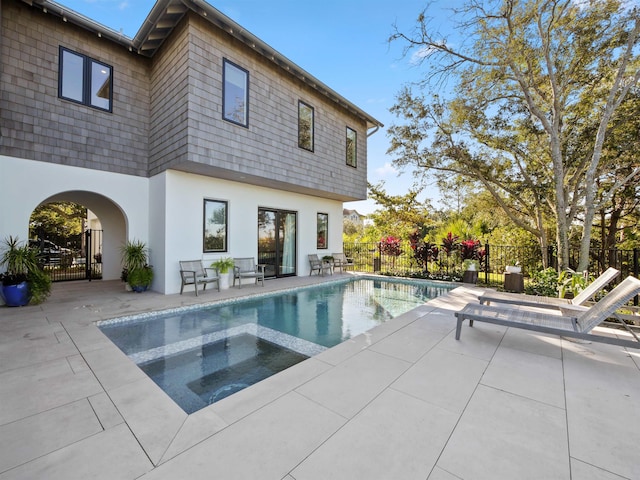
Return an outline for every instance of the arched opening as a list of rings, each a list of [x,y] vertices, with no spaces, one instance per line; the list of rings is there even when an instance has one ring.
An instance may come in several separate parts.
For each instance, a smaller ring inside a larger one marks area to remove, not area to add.
[[[85,191],[66,191],[51,196],[41,201],[31,215],[29,226],[30,242],[41,249],[42,261],[54,281],[81,279],[119,279],[121,272],[119,248],[126,241],[126,219],[121,209],[111,200],[103,195]]]

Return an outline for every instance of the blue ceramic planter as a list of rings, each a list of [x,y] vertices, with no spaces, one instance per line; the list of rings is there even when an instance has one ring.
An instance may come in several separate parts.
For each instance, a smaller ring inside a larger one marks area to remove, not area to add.
[[[2,294],[5,302],[7,306],[23,306],[29,304],[29,291],[28,284],[26,281],[16,285],[2,286]]]

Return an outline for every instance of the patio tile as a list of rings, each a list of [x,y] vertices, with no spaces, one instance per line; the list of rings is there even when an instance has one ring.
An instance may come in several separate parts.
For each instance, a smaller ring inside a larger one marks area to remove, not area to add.
[[[100,432],[102,428],[87,400],[81,400],[4,425],[0,427],[0,472],[6,471],[36,458]]]
[[[442,334],[443,336],[448,334],[455,330],[456,324],[455,316],[450,312],[439,309],[434,309],[430,312],[429,312],[417,319],[416,324],[429,331]]]
[[[392,384],[391,388],[395,389],[431,403],[451,412],[461,414],[477,386],[488,364],[486,361],[435,347]]]
[[[395,332],[371,346],[370,350],[404,360],[410,362],[416,361],[441,341],[447,332],[440,333],[432,329],[428,328],[427,321],[422,322],[414,321],[414,322]]]
[[[290,474],[297,480],[323,480],[329,478],[360,479],[365,480],[377,478],[411,480],[423,480],[428,476],[458,419],[458,415],[446,411],[440,408],[399,392],[387,390],[369,404],[347,424],[315,451]]]
[[[145,373],[136,366],[134,362],[127,357],[118,347],[111,343],[103,348],[86,352],[82,355],[106,391],[108,391],[136,381],[143,378],[148,378]]]
[[[87,371],[76,373],[72,371],[66,357],[52,361],[12,370],[0,374],[0,425],[48,410],[101,392],[102,388],[91,371]]]
[[[427,479],[428,480],[461,480],[461,478],[454,475],[438,467],[435,467]]]
[[[159,463],[164,463],[179,454],[217,433],[227,427],[228,423],[215,413],[212,408],[208,407],[189,415],[175,436],[162,457]]]
[[[571,476],[572,480],[626,480],[625,478],[598,468],[594,466],[572,458],[571,461]]]
[[[94,325],[72,325],[72,322],[66,321],[65,326],[69,334],[77,346],[78,350],[82,353],[90,352],[112,346],[114,344]]]
[[[94,435],[81,442],[77,442],[8,471],[0,475],[0,480],[29,480],[36,479],[59,480],[85,480],[89,478],[109,480],[116,479],[135,479],[153,467],[131,433],[124,424]]]
[[[514,328],[509,328],[506,333],[501,343],[501,347],[506,347],[527,352],[548,356],[554,358],[561,359],[562,354],[561,343],[561,339],[556,335],[551,335]]]
[[[488,386],[545,403],[563,409],[565,408],[565,398],[562,360],[527,352],[506,348],[501,345],[484,374],[481,383]]]
[[[321,444],[344,423],[344,419],[298,394],[292,392],[277,400],[238,422],[233,427],[224,430],[190,449],[142,477],[142,480],[192,478],[253,479],[281,479]]]
[[[624,350],[619,347],[594,343],[590,345],[573,345],[573,350],[565,350],[565,376],[570,448],[572,456],[577,459],[627,478],[640,478],[640,466],[635,449],[628,446],[640,444],[640,433],[637,420],[640,416],[640,371],[628,355],[619,355]]]
[[[144,378],[109,391],[108,394],[131,430],[153,463],[158,464],[172,440],[187,418],[187,414],[164,393],[152,380],[145,376]]]
[[[347,418],[352,417],[410,367],[410,363],[374,352],[365,350],[356,355],[297,389],[296,391],[331,410]]]
[[[490,361],[504,337],[506,332],[506,327],[479,322],[475,322],[473,327],[469,327],[468,321],[465,321],[462,326],[462,332],[459,340],[455,340],[455,330],[450,333],[437,347],[458,353],[475,357],[483,360]]]
[[[88,399],[100,423],[104,429],[108,429],[120,424],[124,423],[124,420],[107,394],[103,392],[92,396],[88,398]]]
[[[14,339],[13,343],[8,342],[0,346],[0,372],[26,367],[30,365],[43,363],[73,355],[78,352],[74,344],[70,342],[59,343],[52,335],[53,340],[45,343],[38,342],[34,343]]]
[[[464,479],[489,480],[570,479],[567,441],[566,416],[563,410],[519,396],[479,385],[437,464],[441,468]]]

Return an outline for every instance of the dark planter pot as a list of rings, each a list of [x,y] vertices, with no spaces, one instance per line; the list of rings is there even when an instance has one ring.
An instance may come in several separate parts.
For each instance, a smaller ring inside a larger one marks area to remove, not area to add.
[[[24,306],[28,304],[30,298],[28,284],[26,281],[19,284],[15,285],[2,286],[2,295],[7,306],[15,307],[16,306]]]
[[[134,285],[136,286],[131,286],[132,290],[135,292],[139,293],[144,292],[147,290],[147,286],[145,285]]]
[[[463,274],[463,283],[466,283],[477,284],[478,276],[478,271],[466,270]]]

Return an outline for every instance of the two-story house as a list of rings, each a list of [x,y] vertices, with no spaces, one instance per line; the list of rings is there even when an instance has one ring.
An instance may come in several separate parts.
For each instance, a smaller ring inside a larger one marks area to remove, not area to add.
[[[103,230],[102,251],[103,279],[116,279],[121,272],[119,248],[128,239],[141,240],[148,244],[155,273],[153,289],[165,293],[179,292],[179,260],[201,258],[206,264],[222,256],[254,257],[269,265],[267,274],[274,277],[309,274],[307,254],[342,251],[342,202],[366,199],[367,137],[382,124],[202,0],[158,0],[133,40],[55,2],[46,0],[0,0],[0,76],[1,81],[0,114],[0,239],[12,235],[27,239],[30,214],[39,205],[55,201],[71,201],[85,206],[97,215]]]

